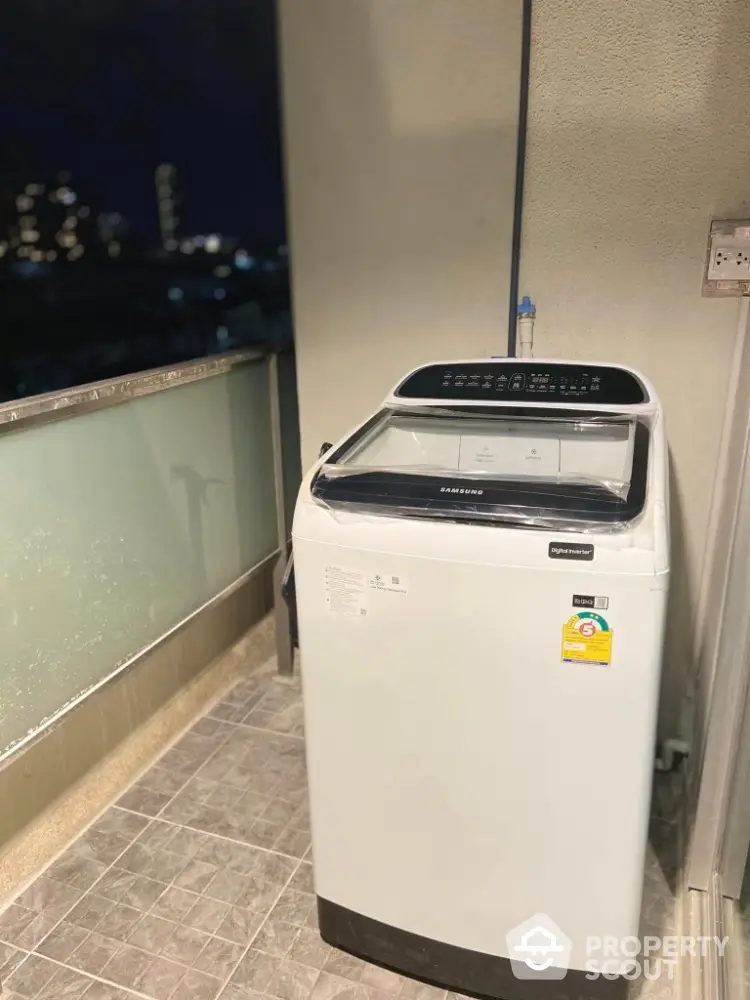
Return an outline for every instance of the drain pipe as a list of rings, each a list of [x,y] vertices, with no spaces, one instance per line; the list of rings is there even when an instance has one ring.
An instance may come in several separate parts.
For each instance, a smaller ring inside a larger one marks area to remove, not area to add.
[[[523,9],[521,72],[517,143],[513,231],[512,236],[510,277],[507,357],[517,356],[517,304],[518,300],[524,188],[530,64],[532,0],[524,0]]]

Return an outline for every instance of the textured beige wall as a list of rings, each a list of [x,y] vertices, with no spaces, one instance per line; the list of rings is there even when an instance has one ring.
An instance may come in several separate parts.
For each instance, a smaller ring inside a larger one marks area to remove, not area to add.
[[[374,408],[405,371],[427,359],[505,352],[520,60],[521,0],[280,0],[287,168],[303,463],[309,467],[323,439],[335,439]]]
[[[536,354],[626,362],[644,370],[653,379],[664,402],[672,457],[673,595],[667,651],[670,674],[664,722],[672,728],[680,690],[684,689],[713,478],[738,314],[737,300],[701,300],[700,289],[709,219],[750,215],[750,75],[747,71],[750,42],[750,4],[742,0],[631,0],[627,4],[601,0],[564,4],[556,0],[534,0],[527,185],[521,286],[537,302]]]

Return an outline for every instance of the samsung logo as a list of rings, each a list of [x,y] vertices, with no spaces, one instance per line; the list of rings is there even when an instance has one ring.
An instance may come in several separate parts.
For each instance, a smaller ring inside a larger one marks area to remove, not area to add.
[[[450,487],[440,487],[440,493],[446,493],[468,495],[483,495],[484,491],[483,489],[460,488]]]

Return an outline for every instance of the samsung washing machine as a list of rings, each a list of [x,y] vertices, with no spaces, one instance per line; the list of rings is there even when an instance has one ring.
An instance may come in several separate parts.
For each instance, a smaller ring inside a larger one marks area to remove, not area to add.
[[[384,966],[455,991],[504,998],[587,997],[619,994],[628,963],[595,976],[597,942],[622,941],[638,935],[654,754],[664,619],[669,575],[667,450],[661,406],[649,381],[626,366],[506,359],[430,364],[411,373],[390,393],[380,409],[330,450],[305,479],[296,508],[293,535],[309,777],[315,885],[322,937],[329,943]]]

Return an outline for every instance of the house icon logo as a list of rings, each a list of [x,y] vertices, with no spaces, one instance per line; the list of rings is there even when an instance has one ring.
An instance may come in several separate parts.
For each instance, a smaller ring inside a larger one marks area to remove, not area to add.
[[[570,940],[546,914],[538,913],[520,925],[512,929],[505,937],[513,973],[519,979],[563,979],[567,973],[572,945]]]

